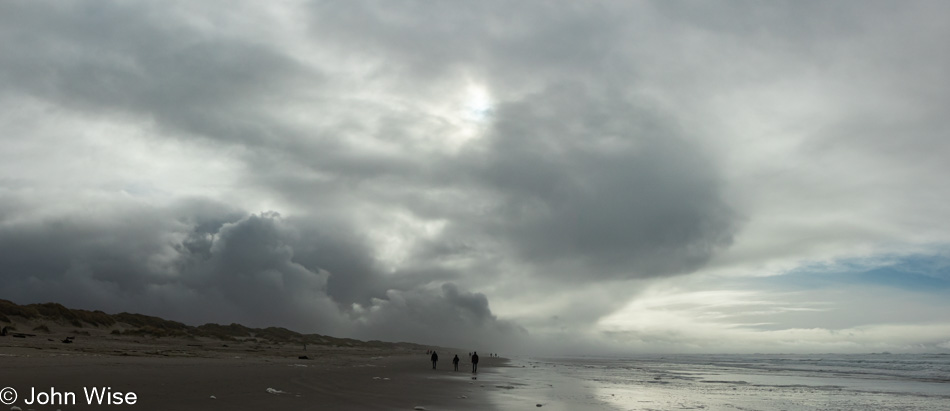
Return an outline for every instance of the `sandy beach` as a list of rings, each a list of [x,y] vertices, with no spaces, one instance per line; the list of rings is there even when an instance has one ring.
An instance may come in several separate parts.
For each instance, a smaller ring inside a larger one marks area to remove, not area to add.
[[[365,341],[314,334],[302,334],[282,328],[249,328],[238,324],[190,326],[156,317],[71,310],[55,304],[20,306],[0,300],[0,326],[0,409],[20,410],[123,409],[156,410],[285,410],[503,410],[538,409],[559,411],[704,409],[743,410],[943,410],[950,397],[950,356],[946,354],[774,354],[640,355],[628,357],[493,358],[489,352],[481,351],[478,375],[472,373],[468,350],[397,342]],[[428,349],[439,352],[439,366],[433,371]],[[454,372],[451,359],[457,353],[461,360],[459,370]]]
[[[40,335],[26,338],[0,337],[0,387],[12,387],[19,395],[15,403],[5,405],[37,410],[115,408],[143,410],[276,409],[308,410],[329,409],[403,410],[490,409],[488,391],[498,389],[484,381],[490,380],[493,368],[504,364],[504,359],[484,357],[480,364],[478,379],[473,380],[467,352],[458,353],[463,360],[459,372],[452,371],[452,351],[442,351],[438,369],[433,371],[426,351],[413,352],[403,349],[375,349],[359,347],[307,347],[306,351],[299,345],[254,344],[174,338],[143,338],[104,336],[77,336],[74,343],[62,343],[63,335]],[[88,404],[86,393],[94,388],[107,392],[114,405]],[[115,405],[115,398],[128,399],[127,393],[135,393],[135,404]]]

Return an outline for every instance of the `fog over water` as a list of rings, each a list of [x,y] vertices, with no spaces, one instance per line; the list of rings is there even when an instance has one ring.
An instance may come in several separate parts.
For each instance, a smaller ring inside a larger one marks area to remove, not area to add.
[[[550,2],[103,1],[8,1],[0,4],[0,297],[22,304],[53,301],[75,308],[138,312],[193,324],[235,322],[364,339],[398,340],[530,354],[949,352],[950,348],[950,186],[943,181],[950,172],[950,100],[947,3],[925,2]]]

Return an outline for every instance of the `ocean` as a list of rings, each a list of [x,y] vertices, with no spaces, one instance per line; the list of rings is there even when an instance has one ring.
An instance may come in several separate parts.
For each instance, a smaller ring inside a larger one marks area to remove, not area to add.
[[[584,357],[580,358],[512,359],[510,365],[480,384],[491,384],[502,389],[493,392],[492,400],[501,409],[524,409],[528,406],[546,410],[950,410],[950,354],[897,354],[881,353],[854,355],[828,354],[793,355],[661,355],[625,358]]]

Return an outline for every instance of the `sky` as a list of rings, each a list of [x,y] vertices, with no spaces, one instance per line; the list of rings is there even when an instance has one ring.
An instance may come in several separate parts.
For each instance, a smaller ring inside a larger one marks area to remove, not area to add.
[[[0,2],[0,297],[22,304],[54,301],[75,308],[146,313],[195,325],[211,322],[281,327],[336,336],[445,345],[486,351],[561,354],[678,352],[950,352],[950,164],[949,4],[944,2],[808,1],[639,2],[509,1],[35,1]]]

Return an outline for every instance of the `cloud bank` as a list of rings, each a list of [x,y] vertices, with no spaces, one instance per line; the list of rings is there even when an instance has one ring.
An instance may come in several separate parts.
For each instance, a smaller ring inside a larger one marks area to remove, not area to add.
[[[677,340],[683,350],[719,349],[703,340],[746,341],[748,349],[816,344],[862,326],[880,330],[833,347],[857,351],[884,341],[894,346],[938,347],[943,339],[922,336],[914,342],[896,335],[922,327],[915,311],[878,323],[842,314],[838,322],[772,316],[770,327],[736,325],[689,308],[668,327],[653,328],[658,312],[634,308],[670,288],[682,298],[713,290],[733,299],[799,289],[802,269],[846,260],[885,267],[883,256],[939,255],[947,243],[945,165],[944,69],[950,61],[938,40],[947,34],[938,5],[731,3],[714,7],[660,2],[567,4],[550,2],[454,4],[351,2],[70,2],[5,2],[0,15],[0,295],[18,302],[56,301],[77,307],[150,313],[188,322],[237,322],[354,337],[513,348],[556,337],[552,350],[659,349]],[[855,281],[822,283],[825,290],[872,286]],[[834,299],[790,301],[791,312]],[[795,279],[780,286],[752,279],[774,276]],[[892,270],[894,279],[910,278],[904,270]],[[898,291],[879,298],[901,300]]]

